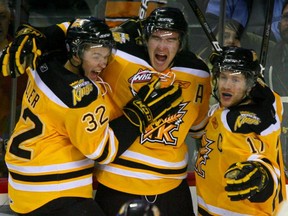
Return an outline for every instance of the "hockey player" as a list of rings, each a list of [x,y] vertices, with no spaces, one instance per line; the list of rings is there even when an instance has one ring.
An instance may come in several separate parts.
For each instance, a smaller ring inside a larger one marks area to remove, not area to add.
[[[181,105],[181,109],[177,114],[178,118],[158,122],[145,130],[127,151],[111,164],[98,167],[96,175],[99,183],[96,195],[96,200],[104,210],[107,215],[114,216],[119,208],[127,201],[135,199],[145,199],[159,207],[162,216],[189,216],[193,215],[193,209],[190,191],[186,179],[187,174],[188,152],[185,140],[188,130],[192,128],[194,137],[200,137],[205,124],[209,104],[210,90],[210,76],[207,66],[191,52],[184,51],[186,34],[188,30],[188,26],[183,14],[178,8],[162,7],[153,11],[143,24],[144,46],[131,45],[127,43],[117,44],[117,54],[114,61],[103,71],[102,78],[111,85],[113,101],[117,104],[114,114],[121,115],[121,107],[133,96],[133,92],[146,83],[158,77],[162,77],[162,86],[168,86],[172,83],[179,83],[182,88],[183,103]]]
[[[180,9],[169,7],[161,7],[153,11],[143,24],[144,45],[138,45],[132,40],[128,41],[126,35],[118,37],[117,52],[113,60],[101,74],[102,79],[109,84],[112,90],[109,94],[114,104],[112,111],[111,109],[112,118],[117,118],[123,114],[122,110],[126,103],[132,99],[137,91],[144,85],[156,79],[160,78],[162,86],[170,86],[174,83],[181,85],[183,101],[180,105],[181,109],[175,115],[168,118],[162,119],[143,129],[141,134],[135,141],[130,148],[123,153],[118,159],[108,165],[101,164],[97,168],[96,176],[99,183],[95,199],[108,216],[115,216],[122,205],[128,201],[142,198],[158,206],[162,215],[169,216],[181,215],[188,216],[194,215],[191,194],[186,180],[188,160],[188,149],[185,140],[190,128],[193,138],[199,138],[203,133],[204,126],[207,122],[207,115],[211,91],[209,70],[206,64],[193,53],[185,50],[185,39],[188,29],[188,25],[183,14]],[[46,42],[52,41],[46,30]],[[35,34],[28,34],[32,38],[40,38]],[[20,52],[24,43],[18,42]],[[129,23],[125,23],[126,29],[129,33]],[[60,35],[53,34],[53,40]],[[15,64],[17,69],[22,64]],[[37,58],[37,53],[32,51]],[[9,50],[7,55],[9,59]]]
[[[107,63],[115,44],[109,27],[102,21],[92,18],[77,19],[69,26],[66,39],[68,51],[68,59],[64,65],[58,61],[53,53],[42,58],[36,70],[28,67],[26,71],[29,77],[23,98],[21,116],[8,143],[5,160],[9,171],[9,196],[11,209],[20,215],[58,216],[65,215],[99,216],[104,214],[92,197],[92,177],[95,161],[101,164],[110,163],[130,146],[145,126],[165,115],[178,106],[181,100],[181,88],[173,85],[166,88],[159,88],[158,79],[142,87],[124,106],[124,114],[109,123],[109,114],[111,106],[107,101],[101,80],[94,83],[83,74],[87,72],[100,73]],[[9,67],[11,62],[7,61],[7,53],[14,48],[12,43],[4,52],[3,67]],[[25,35],[25,29],[18,31],[18,39],[21,34]],[[42,35],[34,29],[29,28],[35,34]]]
[[[213,106],[209,112],[209,122],[205,129],[195,166],[199,215],[273,215],[282,201],[286,199],[285,182],[281,144],[279,138],[281,130],[282,112],[282,104],[279,95],[270,90],[263,82],[259,63],[254,50],[234,47],[226,47],[221,55],[214,59],[212,73],[214,84],[214,93],[219,102]]]

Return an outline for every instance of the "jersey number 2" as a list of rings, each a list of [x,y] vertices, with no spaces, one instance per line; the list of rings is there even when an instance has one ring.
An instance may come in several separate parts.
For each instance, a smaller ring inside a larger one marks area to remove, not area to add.
[[[31,151],[23,149],[22,149],[19,147],[21,143],[29,139],[34,138],[42,134],[43,125],[39,118],[34,114],[33,114],[28,108],[24,109],[22,117],[26,122],[28,118],[34,123],[34,127],[33,128],[18,135],[13,138],[12,141],[11,146],[9,151],[16,156],[21,157],[19,158],[31,159]]]

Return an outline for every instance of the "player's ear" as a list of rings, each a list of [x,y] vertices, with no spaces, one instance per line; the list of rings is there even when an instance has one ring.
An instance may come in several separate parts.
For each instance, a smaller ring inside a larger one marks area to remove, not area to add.
[[[79,66],[82,62],[81,63],[81,58],[77,55],[73,55],[71,59],[71,60],[75,66]]]

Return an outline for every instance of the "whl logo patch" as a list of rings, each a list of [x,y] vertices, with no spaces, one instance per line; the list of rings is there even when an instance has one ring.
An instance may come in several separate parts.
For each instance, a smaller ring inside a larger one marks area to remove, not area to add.
[[[139,69],[136,74],[129,78],[128,81],[130,83],[131,83],[133,79],[133,83],[141,83],[146,82],[152,80],[152,73],[148,70],[143,69]]]

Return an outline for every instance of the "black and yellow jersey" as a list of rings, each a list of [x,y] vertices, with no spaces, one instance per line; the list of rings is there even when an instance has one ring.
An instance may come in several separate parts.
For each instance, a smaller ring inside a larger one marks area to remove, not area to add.
[[[280,140],[281,126],[283,107],[279,95],[274,94],[273,105],[275,112],[270,112],[269,106],[264,106],[257,104],[243,105],[229,109],[221,107],[217,104],[211,107],[210,113],[211,113],[209,122],[202,137],[201,146],[195,166],[195,173],[197,185],[197,193],[198,209],[199,215],[273,215],[279,206],[280,202],[286,199],[285,177],[284,175],[283,158]],[[271,182],[274,186],[272,195],[267,198],[262,197],[258,198],[252,202],[248,199],[240,201],[230,201],[225,190],[226,183],[224,175],[229,166],[235,163],[244,161],[257,161],[264,165],[270,173],[272,177]]]
[[[168,70],[162,73],[162,86],[166,86],[172,83],[181,85],[183,101],[177,113],[169,118],[161,119],[147,127],[145,133],[141,134],[129,148],[119,157],[112,163],[105,165],[103,163],[97,166],[96,173],[97,180],[104,185],[113,189],[128,193],[144,195],[154,195],[164,193],[178,186],[187,175],[188,157],[188,150],[185,140],[189,131],[194,138],[200,138],[204,132],[204,128],[208,120],[207,115],[209,107],[209,101],[211,93],[210,76],[209,70],[206,64],[194,54],[188,51],[180,51],[177,55]],[[101,74],[103,80],[109,84],[112,90],[108,93],[111,100],[111,111],[110,116],[111,120],[115,119],[122,115],[122,108],[134,95],[141,87],[155,79],[159,78],[160,74],[155,71],[151,65],[146,47],[127,42],[125,37],[121,39],[117,46],[117,52],[107,67]],[[53,47],[64,41],[65,25],[59,25],[59,29],[46,29],[44,33]],[[123,127],[127,134],[126,139],[130,139],[130,128]],[[122,146],[124,139],[119,141],[119,145]],[[54,42],[50,39],[54,37],[57,43],[52,43]],[[51,32],[56,33],[51,36]]]
[[[27,68],[28,79],[27,86],[23,96],[21,115],[9,140],[5,159],[9,170],[9,195],[11,209],[18,213],[28,213],[54,199],[61,197],[81,197],[92,198],[92,175],[95,161],[102,164],[112,162],[120,149],[118,140],[114,132],[109,125],[109,103],[105,101],[99,86],[83,76],[75,74],[65,69],[59,62],[53,60],[45,61],[35,70]],[[128,148],[122,143],[121,148]],[[130,129],[130,134],[135,133]]]
[[[146,195],[154,195],[164,193],[178,186],[187,175],[188,151],[185,140],[190,128],[193,133],[193,137],[198,138],[202,135],[204,127],[207,122],[207,115],[211,90],[210,83],[210,75],[207,66],[191,52],[179,52],[172,65],[164,74],[168,76],[162,80],[162,85],[166,86],[172,83],[181,85],[183,101],[180,106],[180,110],[175,115],[168,118],[162,119],[148,126],[145,132],[139,136],[133,144],[117,159],[112,163],[98,166],[96,173],[97,180],[104,185],[119,191],[133,194]],[[115,58],[101,74],[102,78],[109,83],[112,89],[111,98],[116,104],[111,112],[116,117],[122,114],[122,107],[132,98],[135,91],[152,80],[160,76],[153,68],[150,63],[149,58],[144,46],[138,46],[126,44],[119,44]]]

